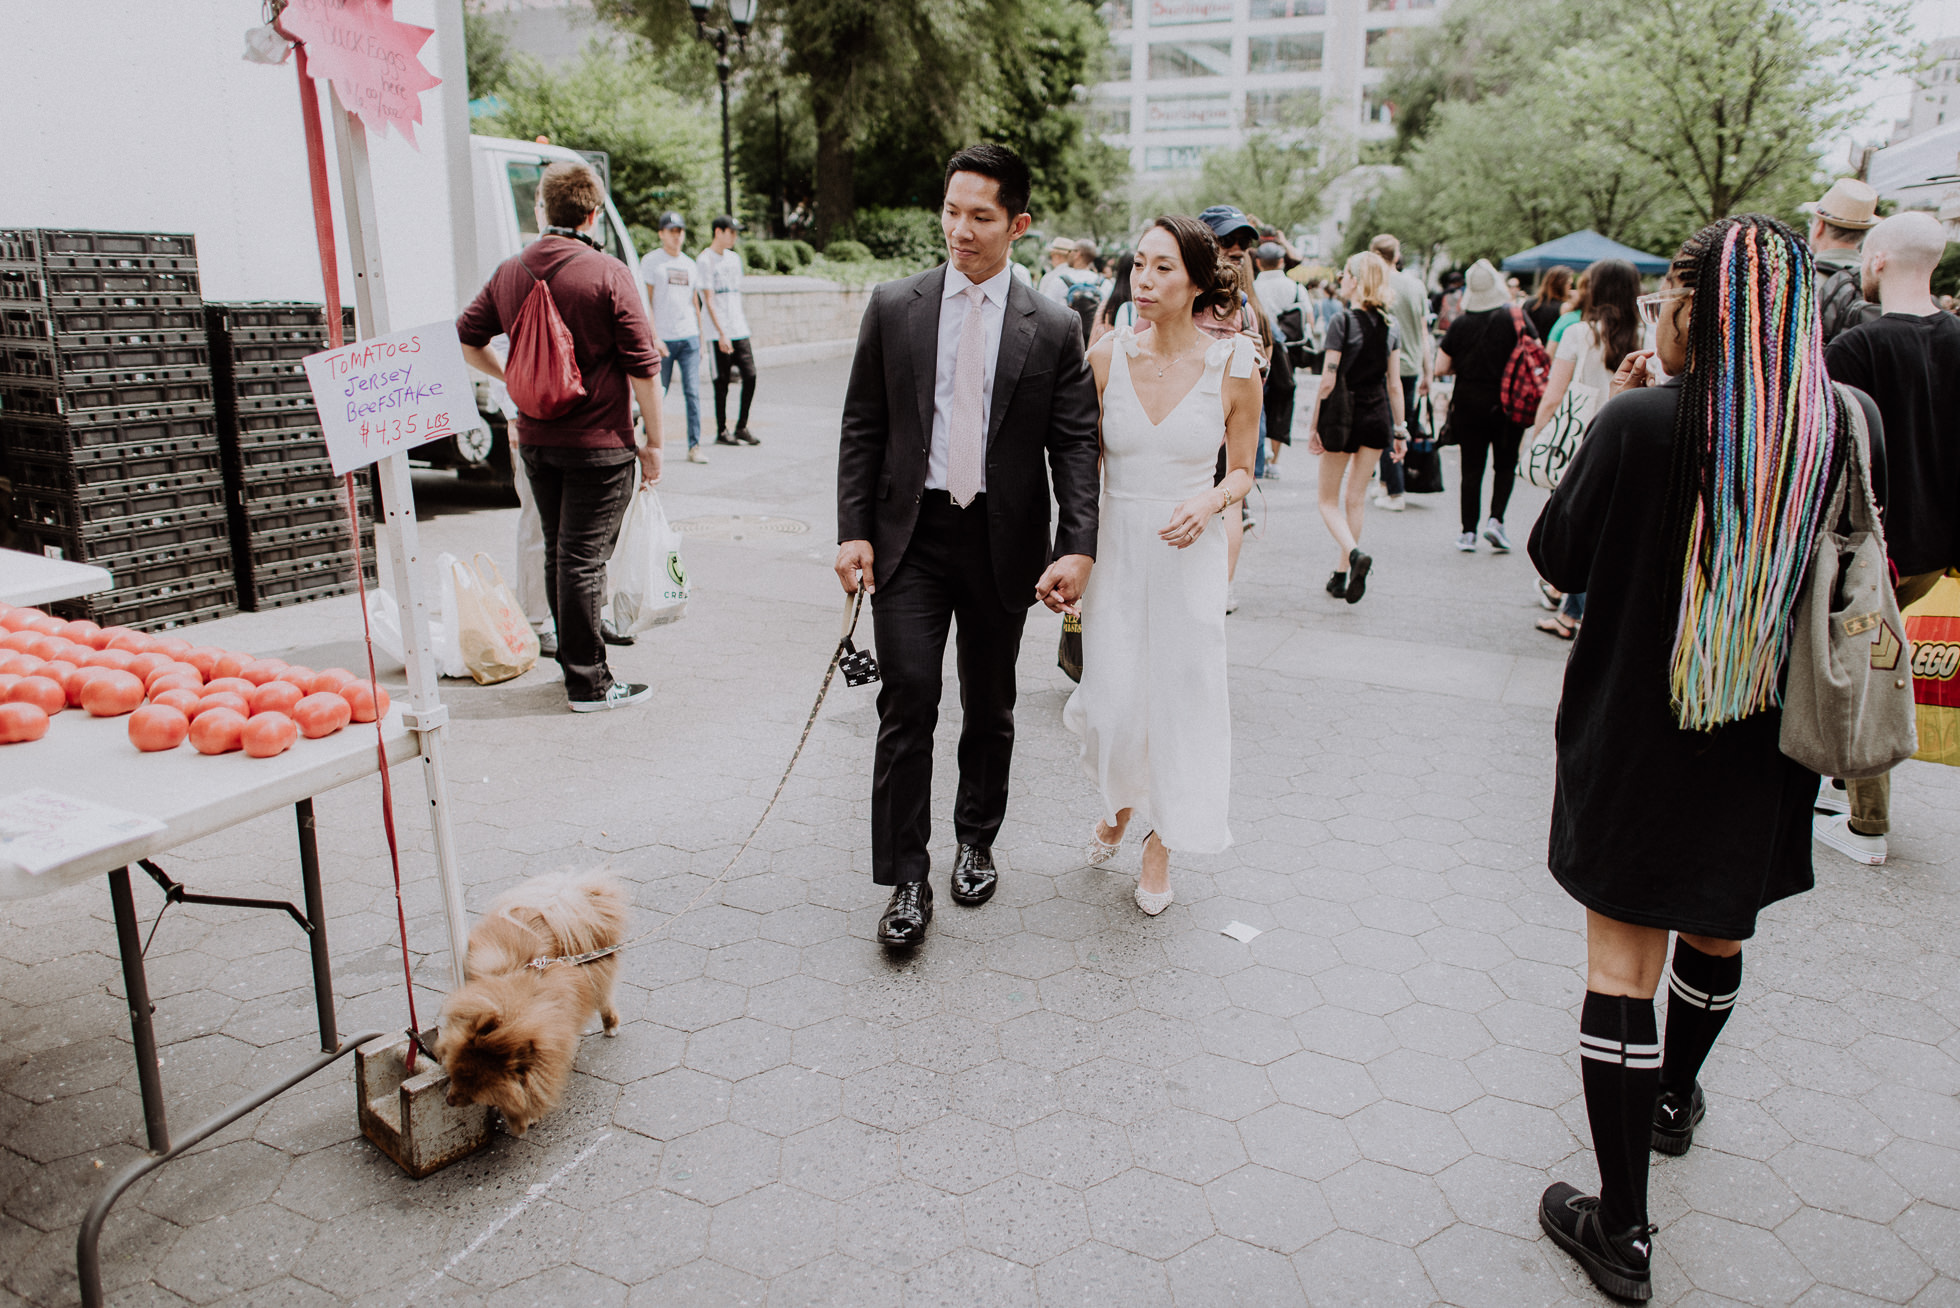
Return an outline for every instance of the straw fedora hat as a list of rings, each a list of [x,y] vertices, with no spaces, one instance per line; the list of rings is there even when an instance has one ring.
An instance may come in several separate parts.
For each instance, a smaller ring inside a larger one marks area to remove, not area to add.
[[[1478,312],[1504,307],[1510,303],[1510,297],[1504,281],[1487,259],[1479,259],[1467,270],[1462,308],[1464,312]]]
[[[1849,177],[1836,180],[1821,199],[1808,207],[1815,216],[1839,227],[1856,230],[1867,230],[1881,221],[1876,212],[1878,197],[1874,189],[1864,182]]]

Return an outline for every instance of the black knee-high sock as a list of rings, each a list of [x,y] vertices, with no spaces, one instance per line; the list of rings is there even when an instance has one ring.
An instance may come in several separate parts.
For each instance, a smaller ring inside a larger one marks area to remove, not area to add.
[[[1646,1224],[1649,1151],[1660,1056],[1652,1001],[1586,992],[1581,1021],[1582,1080],[1601,1182],[1601,1220],[1610,1232]]]
[[[1742,953],[1726,958],[1703,953],[1676,937],[1669,980],[1670,996],[1666,1021],[1666,1037],[1660,1082],[1661,1090],[1689,1094],[1709,1052],[1728,1019],[1739,990],[1742,968]]]

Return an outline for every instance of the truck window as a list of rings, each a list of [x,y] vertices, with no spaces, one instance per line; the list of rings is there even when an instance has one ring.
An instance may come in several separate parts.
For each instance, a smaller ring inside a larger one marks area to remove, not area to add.
[[[521,245],[527,246],[538,238],[537,188],[547,162],[512,161],[507,167]],[[607,211],[602,209],[592,236],[606,253],[625,263],[624,247]]]

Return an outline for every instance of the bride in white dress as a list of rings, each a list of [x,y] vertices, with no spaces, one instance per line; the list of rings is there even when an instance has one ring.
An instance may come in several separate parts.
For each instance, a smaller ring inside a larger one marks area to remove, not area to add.
[[[1255,346],[1245,337],[1216,341],[1193,325],[1193,314],[1239,303],[1239,287],[1209,228],[1191,217],[1160,217],[1137,243],[1131,288],[1142,327],[1109,332],[1089,354],[1101,398],[1104,471],[1096,563],[1081,601],[1083,672],[1063,719],[1080,738],[1083,767],[1100,788],[1103,813],[1089,850],[1092,864],[1115,855],[1134,819],[1147,831],[1136,901],[1153,917],[1173,901],[1168,875],[1169,852],[1216,853],[1231,845],[1227,821],[1231,763],[1225,632],[1227,553],[1220,515],[1250,492],[1262,396]],[[1220,443],[1228,447],[1228,475],[1212,485]]]

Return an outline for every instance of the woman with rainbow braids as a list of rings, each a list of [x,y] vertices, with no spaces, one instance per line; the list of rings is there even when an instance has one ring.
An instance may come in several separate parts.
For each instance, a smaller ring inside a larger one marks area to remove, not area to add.
[[[1540,1224],[1608,1294],[1636,1302],[1650,1298],[1649,1149],[1684,1154],[1707,1107],[1697,1076],[1740,991],[1741,949],[1764,906],[1811,888],[1811,810],[1818,779],[1778,751],[1781,691],[1793,607],[1851,432],[1844,396],[1856,396],[1872,436],[1874,489],[1884,496],[1879,414],[1861,394],[1833,390],[1824,367],[1811,254],[1792,231],[1769,217],[1746,215],[1717,221],[1692,237],[1672,262],[1676,289],[1645,298],[1666,383],[1649,383],[1649,351],[1628,354],[1613,378],[1612,391],[1530,537],[1530,553],[1542,576],[1562,591],[1587,593],[1587,619],[1572,648],[1557,724],[1556,785],[1548,861],[1553,876],[1587,910],[1588,976],[1580,1026],[1581,1075],[1601,1184],[1596,1196],[1556,1183],[1541,1198]],[[1653,1000],[1668,953],[1668,933],[1675,932],[1664,1043],[1657,1032]]]

